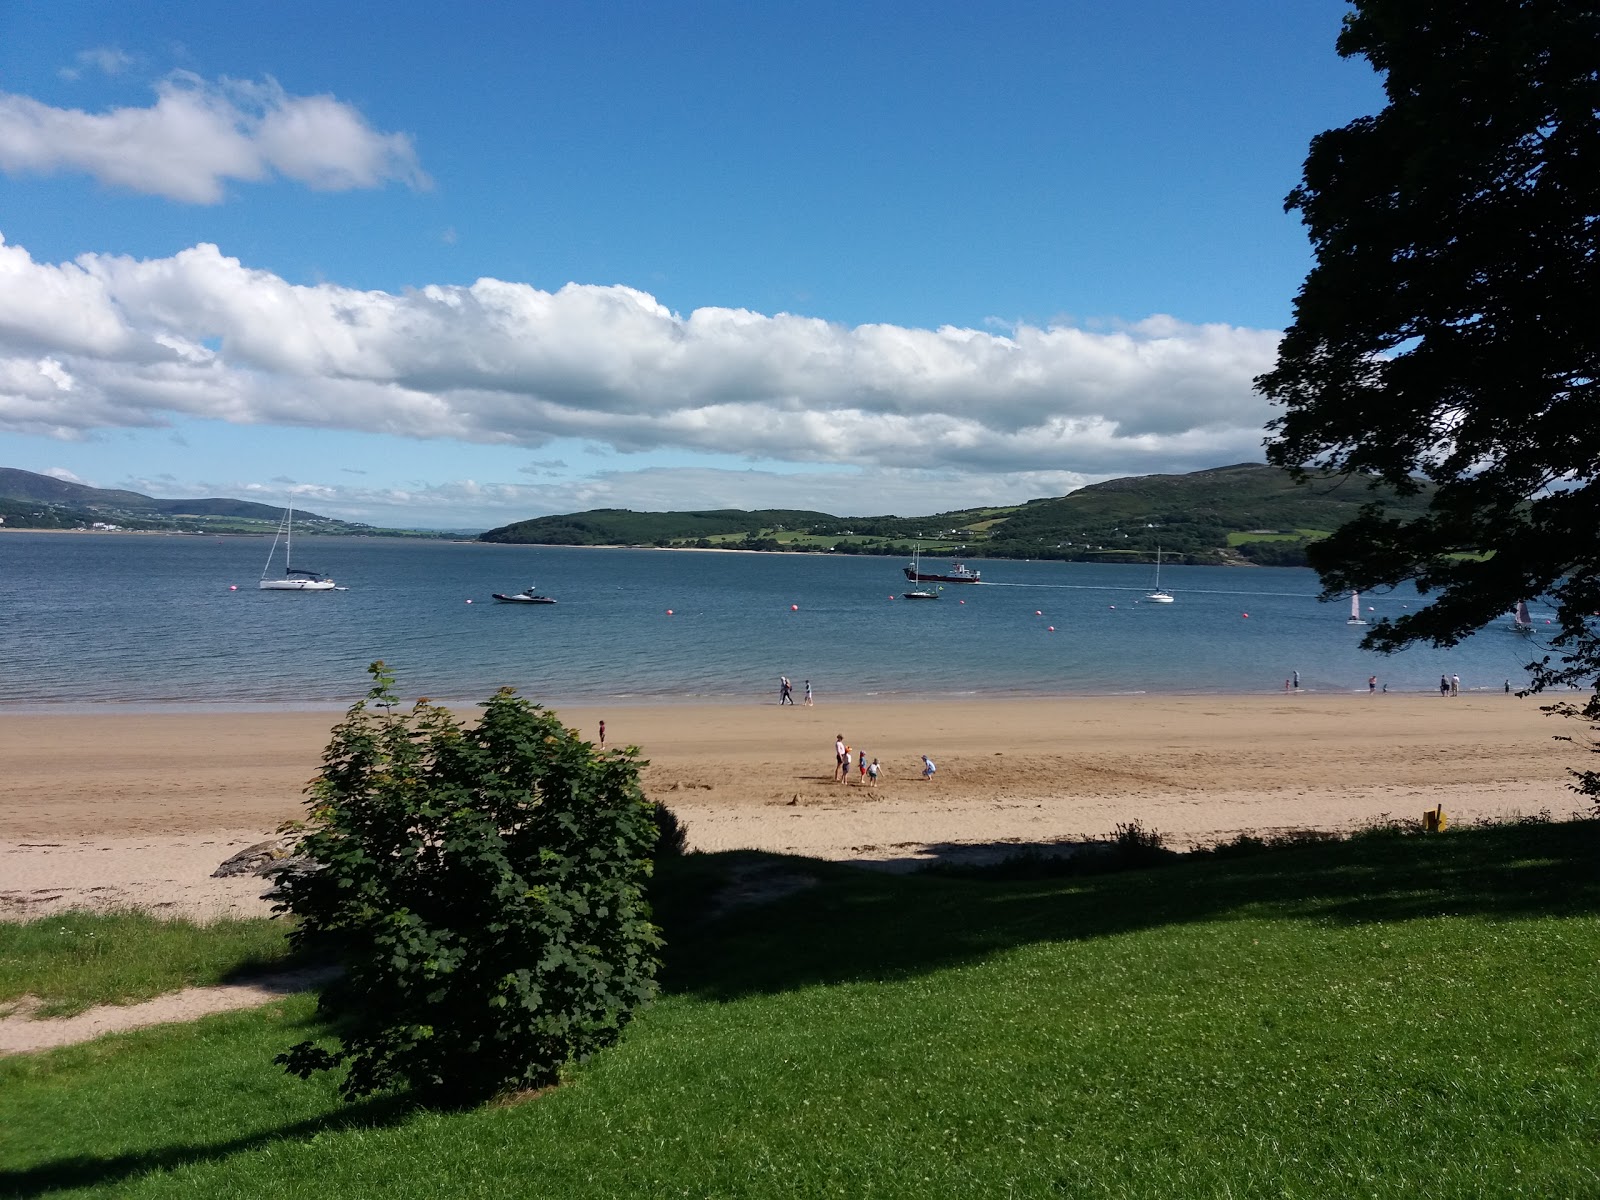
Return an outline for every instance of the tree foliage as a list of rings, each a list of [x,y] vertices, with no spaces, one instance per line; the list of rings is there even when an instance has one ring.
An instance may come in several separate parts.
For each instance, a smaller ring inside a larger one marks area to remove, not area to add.
[[[1273,370],[1256,381],[1263,394],[1284,406],[1268,445],[1270,461],[1312,474],[1371,474],[1404,494],[1436,484],[1421,515],[1399,515],[1377,503],[1308,550],[1328,594],[1415,582],[1433,602],[1369,632],[1366,645],[1385,651],[1422,640],[1447,646],[1505,614],[1519,600],[1545,596],[1557,606],[1559,631],[1533,675],[1536,687],[1595,682],[1600,658],[1593,616],[1600,608],[1600,391],[1600,4],[1570,0],[1355,0],[1337,44],[1341,56],[1366,58],[1384,77],[1388,103],[1381,112],[1316,136],[1288,208],[1300,212],[1316,253]]]
[[[403,1085],[450,1104],[476,1101],[504,1091],[553,1084],[564,1065],[615,1042],[634,1012],[654,995],[659,941],[643,892],[657,835],[656,817],[638,785],[639,761],[632,750],[599,753],[553,715],[504,688],[483,705],[481,720],[470,726],[423,699],[407,712],[396,712],[390,673],[376,662],[373,689],[334,730],[319,776],[309,788],[310,828],[299,849],[317,868],[281,878],[279,904],[300,919],[291,937],[303,949],[336,956],[346,969],[341,982],[324,993],[323,1009],[339,1021],[337,1050],[303,1042],[278,1060],[296,1075],[347,1065],[341,1091],[349,1098]]]

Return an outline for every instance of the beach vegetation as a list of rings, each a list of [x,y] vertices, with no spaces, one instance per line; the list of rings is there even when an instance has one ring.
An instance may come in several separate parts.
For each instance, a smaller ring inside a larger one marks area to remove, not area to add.
[[[219,920],[203,924],[131,910],[103,912],[69,911],[22,921],[0,921],[0,1013],[26,999],[34,1017],[65,1017],[98,1005],[133,1003],[182,988],[237,981],[286,967],[289,950],[284,923],[263,918]]]
[[[447,1104],[475,1103],[501,1092],[552,1085],[568,1065],[616,1042],[637,1010],[654,995],[659,939],[644,893],[657,839],[657,819],[639,787],[636,748],[600,752],[542,708],[503,688],[483,705],[481,717],[470,725],[424,699],[399,712],[386,666],[374,663],[374,687],[335,728],[309,799],[309,828],[297,850],[318,868],[280,877],[279,907],[298,918],[290,938],[302,953],[342,964],[344,976],[323,993],[323,1011],[338,1023],[331,1047],[320,1038],[303,1041],[278,1058],[288,1071],[302,1077],[343,1067],[340,1092],[350,1099],[400,1087]]]
[[[1286,207],[1300,214],[1315,253],[1272,371],[1258,378],[1257,389],[1284,409],[1272,425],[1268,461],[1294,470],[1320,492],[1335,478],[1382,480],[1391,493],[1427,500],[1421,510],[1400,511],[1380,496],[1307,550],[1328,596],[1415,584],[1431,602],[1371,625],[1362,645],[1385,652],[1418,643],[1450,646],[1508,613],[1519,601],[1541,599],[1557,612],[1551,635],[1531,645],[1531,690],[1576,688],[1590,692],[1586,703],[1552,707],[1600,723],[1600,554],[1594,535],[1600,500],[1600,328],[1594,320],[1595,262],[1600,256],[1600,139],[1595,136],[1600,25],[1592,5],[1415,3],[1411,0],[1355,0],[1337,42],[1340,56],[1366,59],[1383,77],[1388,102],[1379,112],[1317,135]],[[1600,772],[1580,772],[1579,790],[1600,799]]]
[[[715,910],[706,880],[751,855],[693,855],[664,866],[652,885],[669,939],[663,998],[640,1015],[621,1044],[573,1069],[572,1084],[519,1103],[457,1111],[420,1105],[408,1094],[345,1102],[331,1076],[304,1084],[261,1069],[289,1041],[330,1032],[309,998],[0,1061],[0,1176],[11,1194],[151,1198],[203,1195],[441,1196],[1067,1196],[1590,1196],[1600,1169],[1600,1023],[1587,964],[1600,957],[1600,821],[1514,824],[1403,838],[1347,839],[1077,879],[994,881],[874,872],[826,862],[773,858],[774,870],[806,870],[816,885],[773,902]]]

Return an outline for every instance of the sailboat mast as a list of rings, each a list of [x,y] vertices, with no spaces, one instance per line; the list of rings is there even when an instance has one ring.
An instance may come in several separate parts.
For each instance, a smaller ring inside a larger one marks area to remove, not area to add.
[[[279,527],[275,530],[274,542],[269,550],[269,555],[264,566],[261,578],[265,580],[270,570],[272,560],[276,552],[276,548],[284,531],[283,523],[280,519]]]
[[[286,504],[286,554],[285,558],[286,572],[292,565],[292,499]]]

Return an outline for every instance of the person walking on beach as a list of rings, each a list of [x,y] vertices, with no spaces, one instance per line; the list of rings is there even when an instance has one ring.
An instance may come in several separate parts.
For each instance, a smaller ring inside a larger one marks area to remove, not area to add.
[[[921,755],[924,768],[922,774],[923,780],[930,780],[934,777],[936,770],[936,765],[927,755]]]
[[[785,676],[780,676],[780,705],[787,704],[793,706],[794,702],[792,696],[792,682]]]
[[[1505,694],[1511,694],[1511,689],[1509,683],[1509,679],[1507,678],[1504,684],[1504,690]]]
[[[1368,681],[1369,695],[1377,693],[1377,679],[1376,675],[1370,675]]]
[[[599,748],[604,751],[606,743],[606,724],[604,720],[600,720],[598,729],[599,735]]]
[[[847,785],[851,784],[850,774],[852,762],[852,747],[846,745],[842,763],[842,768],[841,781]]]
[[[813,694],[811,685],[809,680],[804,681],[804,702],[805,706],[809,707],[813,706]]]
[[[834,782],[839,782],[845,767],[845,759],[846,747],[842,740],[842,734],[837,734],[835,748],[836,756],[836,764],[834,770]]]
[[[1452,674],[1450,681],[1450,695],[1453,697],[1459,695],[1460,687],[1460,679],[1458,674]]]
[[[1299,689],[1301,685],[1299,670],[1292,671],[1292,685],[1295,690]]]
[[[876,790],[880,768],[878,760],[874,757],[867,772],[870,787]]]
[[[1441,675],[1439,690],[1442,697],[1448,696],[1450,692],[1450,682],[1447,676]]]
[[[868,775],[868,766],[865,753],[860,751],[857,758],[858,766],[858,785],[864,785],[867,783]]]

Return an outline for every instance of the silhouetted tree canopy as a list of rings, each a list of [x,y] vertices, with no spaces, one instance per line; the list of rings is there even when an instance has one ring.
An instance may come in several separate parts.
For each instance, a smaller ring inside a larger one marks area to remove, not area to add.
[[[1284,407],[1268,443],[1269,461],[1315,473],[1366,473],[1414,495],[1422,478],[1438,484],[1424,515],[1398,519],[1376,504],[1308,551],[1328,594],[1415,582],[1432,595],[1431,604],[1371,630],[1365,644],[1387,650],[1422,640],[1445,646],[1507,613],[1519,599],[1545,596],[1559,612],[1551,652],[1534,672],[1536,686],[1597,681],[1600,651],[1592,616],[1600,609],[1600,198],[1600,4],[1570,0],[1355,0],[1336,45],[1342,57],[1365,57],[1384,77],[1388,102],[1382,111],[1313,138],[1301,182],[1285,204],[1300,213],[1316,252],[1273,371],[1257,379],[1258,390]]]

